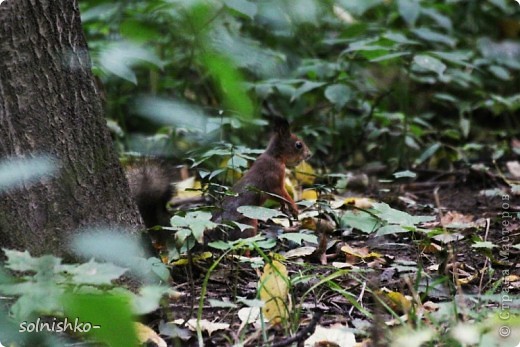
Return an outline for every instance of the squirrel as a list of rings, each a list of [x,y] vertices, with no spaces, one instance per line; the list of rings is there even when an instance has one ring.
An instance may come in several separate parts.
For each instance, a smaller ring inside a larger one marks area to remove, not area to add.
[[[255,236],[257,232],[257,220],[248,218],[237,211],[237,207],[249,205],[260,206],[269,198],[275,199],[281,203],[282,209],[287,208],[289,213],[296,218],[298,214],[298,207],[285,188],[285,174],[286,166],[295,166],[302,161],[307,159],[312,155],[303,141],[290,131],[290,125],[286,119],[277,116],[271,118],[274,130],[267,148],[254,162],[250,169],[230,190],[238,195],[225,197],[222,202],[222,208],[213,213],[212,221],[222,223],[233,221],[252,226],[242,231],[236,227],[229,229],[220,228],[220,232],[213,230],[205,234],[206,242],[221,239],[233,240]],[[265,193],[275,194],[279,198]]]
[[[205,233],[205,243],[215,240],[223,239],[232,240],[254,236],[257,232],[257,220],[248,218],[237,211],[237,207],[249,205],[261,206],[269,197],[278,200],[294,218],[298,216],[298,207],[285,188],[285,172],[286,166],[295,166],[300,162],[309,158],[311,154],[305,143],[290,131],[290,126],[287,120],[281,117],[271,117],[274,131],[267,148],[255,161],[249,170],[231,189],[237,196],[226,196],[222,202],[222,208],[213,213],[212,221],[221,223],[233,221],[252,226],[242,232],[237,228],[225,231],[220,228],[216,230],[210,230]],[[137,205],[146,227],[151,228],[155,226],[169,226],[170,216],[167,206],[174,192],[174,188],[172,184],[174,174],[163,163],[147,160],[143,162],[131,163],[124,168],[132,196]],[[162,244],[166,236],[156,232],[157,241]],[[261,192],[273,194],[281,198],[266,194]]]
[[[169,226],[170,214],[167,209],[167,205],[174,193],[174,188],[171,182],[174,180],[173,173],[163,164],[159,162],[148,160],[140,162],[132,163],[125,167],[125,172],[132,196],[136,203],[146,228],[150,228],[158,225],[163,226]]]

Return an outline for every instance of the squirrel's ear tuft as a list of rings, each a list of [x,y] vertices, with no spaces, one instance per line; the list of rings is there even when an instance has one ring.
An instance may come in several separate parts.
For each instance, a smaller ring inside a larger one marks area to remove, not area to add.
[[[290,133],[290,126],[289,122],[285,118],[278,116],[271,116],[267,118],[269,119],[269,120],[272,125],[273,130],[277,133],[281,135],[289,135]]]

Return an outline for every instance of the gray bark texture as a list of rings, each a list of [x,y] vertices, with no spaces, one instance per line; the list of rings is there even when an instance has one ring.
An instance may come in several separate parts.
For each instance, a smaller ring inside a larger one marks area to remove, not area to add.
[[[132,234],[143,226],[135,204],[131,199],[127,182],[115,152],[103,114],[103,109],[93,76],[85,38],[82,30],[77,0],[7,0],[0,5],[0,159],[13,158],[30,158],[36,155],[47,154],[55,158],[59,169],[52,178],[40,179],[36,183],[0,192],[0,247],[27,250],[36,255],[46,254],[67,255],[69,238],[80,229],[91,227],[122,227]]]

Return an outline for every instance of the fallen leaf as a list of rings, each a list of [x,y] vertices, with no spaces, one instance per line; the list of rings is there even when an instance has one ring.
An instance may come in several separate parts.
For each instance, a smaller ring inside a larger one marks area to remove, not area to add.
[[[354,268],[354,266],[352,264],[344,262],[332,262],[332,266],[339,269],[348,268]]]
[[[354,263],[359,262],[360,258],[362,260],[367,260],[381,257],[381,254],[380,254],[376,252],[369,252],[369,251],[368,247],[357,248],[349,246],[350,245],[346,245],[342,247],[341,246],[341,251],[345,253],[346,254],[347,262]]]
[[[271,323],[276,324],[287,321],[288,315],[290,309],[289,294],[289,282],[287,269],[283,264],[275,260],[271,264],[267,263],[264,268],[264,271],[259,281],[259,297],[266,304],[261,308],[264,315]]]
[[[287,259],[298,258],[308,256],[312,254],[315,251],[316,247],[307,246],[305,247],[299,247],[286,252],[283,256]]]
[[[401,314],[406,313],[411,309],[412,305],[411,299],[405,296],[401,293],[389,290],[385,288],[383,288],[377,292],[382,300],[394,311]]]
[[[296,179],[302,184],[307,185],[312,185],[314,182],[316,178],[316,174],[314,169],[310,164],[305,161],[303,161],[297,165],[294,169]]]
[[[305,200],[316,201],[318,197],[318,194],[316,190],[312,189],[307,189],[302,192],[301,196],[300,196],[302,200]]]
[[[195,179],[195,175],[179,182],[175,183],[175,188],[176,193],[175,197],[182,198],[187,198],[200,196],[202,195],[201,186],[201,182]]]
[[[245,307],[241,309],[240,309],[237,314],[241,322],[239,329],[240,332],[247,324],[255,324],[260,322],[260,308],[258,307]]]
[[[512,175],[513,177],[518,178],[520,177],[520,162],[518,161],[509,161],[505,163],[509,171]]]
[[[440,306],[437,304],[431,301],[428,301],[423,304],[423,308],[428,312],[434,312],[439,310]]]
[[[355,336],[348,328],[340,324],[335,324],[326,328],[322,326],[317,326],[315,331],[304,343],[305,347],[327,346],[350,347],[354,347],[356,343]]]
[[[210,335],[215,331],[228,329],[230,325],[227,323],[220,323],[210,322],[210,321],[206,319],[202,319],[201,321],[200,319],[200,326],[203,331],[207,331],[209,336]],[[186,326],[192,331],[196,331],[197,329],[197,320],[196,318],[192,318],[186,322]],[[178,319],[172,322],[176,324],[181,325],[184,321],[184,319]]]
[[[351,197],[344,200],[344,204],[347,205],[352,205],[356,207],[357,208],[364,209],[368,209],[372,207],[374,202],[373,200],[368,198],[362,197]]]
[[[167,347],[166,343],[156,332],[149,327],[139,322],[135,322],[134,325],[140,345],[147,345],[151,343],[159,347]]]

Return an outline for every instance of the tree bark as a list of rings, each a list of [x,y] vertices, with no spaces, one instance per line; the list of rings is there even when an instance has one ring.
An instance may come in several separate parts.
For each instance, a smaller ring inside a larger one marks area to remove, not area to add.
[[[136,207],[130,196],[128,185],[114,149],[103,114],[102,104],[93,77],[85,38],[82,29],[77,0],[7,0],[0,5],[0,158],[29,158],[37,154],[48,154],[57,159],[60,171],[51,179],[41,180],[32,185],[0,193],[0,246],[4,248],[26,249],[37,255],[48,253],[59,255],[67,254],[69,237],[81,228],[106,226],[110,227],[121,226],[131,233],[142,227],[142,222]]]

